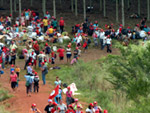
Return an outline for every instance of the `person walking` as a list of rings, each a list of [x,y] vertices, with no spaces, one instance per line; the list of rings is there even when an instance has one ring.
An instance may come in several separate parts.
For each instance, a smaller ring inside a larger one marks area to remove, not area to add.
[[[108,35],[106,41],[107,49],[107,53],[110,52],[111,54],[112,51],[110,47],[112,46],[112,41],[110,37],[110,35]]]
[[[41,71],[42,71],[42,75],[43,85],[47,84],[46,83],[46,81],[45,77],[48,72],[48,69],[44,62],[40,63],[42,64]]]
[[[17,75],[18,74],[14,73],[14,69],[11,73],[10,77],[11,87],[15,93],[17,82]]]
[[[72,104],[72,98],[73,100],[72,95],[72,90],[71,92],[70,87],[67,87],[66,98],[66,100],[67,106],[71,104]]]
[[[63,17],[61,17],[59,22],[60,30],[61,34],[64,30],[64,22]]]
[[[37,92],[38,94],[39,90],[39,77],[37,73],[38,72],[35,72],[34,83],[34,93]]]
[[[28,74],[23,76],[26,78],[26,82],[25,87],[26,85],[26,90],[27,96],[31,97],[29,96],[31,96],[30,92],[31,94],[30,90],[31,92],[31,86],[32,82],[33,82],[31,77],[29,73]]]
[[[71,51],[71,47],[72,46],[68,45],[66,51],[67,63],[70,62],[71,62],[71,58],[72,54]]]

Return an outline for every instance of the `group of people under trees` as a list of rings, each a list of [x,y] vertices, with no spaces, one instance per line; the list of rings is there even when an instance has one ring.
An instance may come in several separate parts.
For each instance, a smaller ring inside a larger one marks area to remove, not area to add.
[[[10,79],[11,87],[15,93],[17,87],[19,87],[19,74],[21,70],[19,66],[16,65],[16,59],[18,58],[24,60],[25,64],[24,65],[24,70],[26,70],[26,74],[24,76],[26,80],[26,90],[27,96],[31,97],[31,92],[39,93],[39,83],[40,79],[39,75],[35,70],[41,68],[41,75],[44,86],[46,83],[46,76],[48,73],[50,65],[55,69],[59,69],[59,67],[55,66],[55,59],[59,58],[58,62],[61,63],[64,59],[66,53],[67,63],[74,64],[76,63],[81,55],[81,49],[85,53],[92,42],[96,48],[100,46],[100,50],[104,50],[105,46],[107,47],[107,52],[112,52],[112,39],[114,39],[122,41],[122,44],[126,46],[128,45],[131,39],[135,40],[136,39],[143,39],[145,43],[150,37],[150,28],[146,24],[146,18],[143,18],[139,24],[136,24],[133,30],[129,25],[126,29],[120,23],[118,30],[115,30],[113,24],[109,25],[105,25],[105,30],[99,27],[98,21],[95,21],[94,24],[87,19],[81,24],[76,24],[72,29],[73,38],[70,38],[68,32],[64,30],[65,24],[63,17],[60,18],[59,23],[55,17],[50,15],[48,11],[47,12],[43,19],[39,17],[38,13],[29,9],[25,9],[20,18],[16,17],[15,24],[12,23],[11,15],[5,17],[3,16],[0,17],[0,36],[1,34],[0,41],[1,39],[0,46],[0,77],[5,71],[6,67],[10,67]],[[55,83],[56,86],[60,84],[59,94],[55,97],[53,101],[48,99],[48,104],[44,109],[46,113],[80,113],[83,109],[82,105],[78,101],[78,99],[74,99],[70,87],[67,87],[66,100],[67,106],[63,103],[62,98],[62,89],[61,82],[57,76]],[[101,107],[98,106],[96,101],[89,104],[89,106],[86,110],[87,113],[108,113],[107,110],[103,111]],[[36,106],[36,104],[32,104],[30,111],[30,113],[42,113]],[[64,43],[64,40],[69,40],[65,46],[66,47],[60,46],[52,45],[56,43]],[[19,51],[21,46],[25,47],[23,48],[19,54]]]

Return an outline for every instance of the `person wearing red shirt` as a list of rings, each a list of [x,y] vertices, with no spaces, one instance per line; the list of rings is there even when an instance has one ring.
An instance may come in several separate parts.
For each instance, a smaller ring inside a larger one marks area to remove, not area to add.
[[[13,72],[15,71],[13,70],[11,75],[10,76],[11,87],[13,90],[14,91],[15,91],[17,83],[17,74]]]
[[[55,62],[56,54],[55,53],[52,49],[51,54],[51,64],[53,64],[54,66]]]
[[[68,113],[75,113],[74,109],[73,111],[73,106],[71,104],[67,107],[69,107],[67,111],[65,112]]]
[[[59,54],[60,61],[64,59],[64,53],[65,51],[62,47],[57,50],[57,51]]]
[[[63,17],[61,17],[59,23],[61,34],[63,32],[64,26],[64,22]]]
[[[38,55],[39,53],[39,46],[37,41],[35,41],[35,44],[33,46],[34,49],[36,54]]]

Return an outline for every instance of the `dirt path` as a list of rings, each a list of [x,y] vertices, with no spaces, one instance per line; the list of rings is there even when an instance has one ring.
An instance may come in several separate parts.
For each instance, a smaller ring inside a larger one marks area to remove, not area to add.
[[[44,86],[42,85],[42,81],[40,81],[40,92],[38,94],[34,93],[30,96],[32,97],[27,97],[26,94],[25,81],[21,81],[19,82],[19,86],[16,93],[13,93],[10,87],[9,80],[9,73],[10,73],[9,69],[5,69],[5,74],[0,78],[1,80],[2,87],[7,89],[11,92],[9,93],[15,96],[5,102],[10,105],[9,106],[7,109],[12,113],[28,113],[30,107],[32,103],[36,103],[38,108],[42,111],[42,113],[44,112],[44,109],[48,102],[48,97],[49,93],[53,90],[54,87],[51,85],[47,84]],[[84,52],[80,58],[81,59],[85,61],[85,62],[98,59],[104,56],[107,56],[106,50],[102,51],[98,49],[90,49],[92,50],[88,50],[85,54]],[[24,63],[23,61],[18,61],[17,64],[18,65],[23,69]],[[112,54],[119,54],[118,50],[116,49],[114,49]],[[65,96],[63,96],[63,100],[65,100]],[[87,103],[81,102],[82,104],[86,104]],[[58,61],[57,59],[56,64]],[[65,64],[65,61],[64,62]]]

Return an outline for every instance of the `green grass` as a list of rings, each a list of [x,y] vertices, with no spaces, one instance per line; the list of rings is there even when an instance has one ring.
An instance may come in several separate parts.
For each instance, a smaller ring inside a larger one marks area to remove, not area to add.
[[[83,102],[90,103],[94,101],[98,101],[99,105],[104,109],[108,109],[109,112],[114,113],[124,113],[120,111],[125,111],[126,106],[128,106],[126,103],[125,99],[125,94],[119,93],[120,94],[115,93],[118,91],[113,90],[111,83],[109,83],[106,79],[108,76],[107,70],[105,70],[105,66],[107,66],[107,64],[103,67],[100,65],[101,61],[102,60],[95,60],[97,61],[93,61],[86,63],[82,62],[84,61],[80,61],[75,65],[72,66],[64,65],[59,66],[62,68],[59,70],[51,70],[47,76],[47,80],[51,82],[49,83],[54,85],[54,83],[56,76],[59,76],[62,81],[62,83],[66,83],[68,84],[75,83],[78,89],[78,93],[79,92],[82,94],[74,97],[79,98],[79,100]],[[84,110],[88,105],[85,105],[85,106]],[[123,97],[119,96],[122,95],[123,95]]]
[[[11,113],[9,111],[5,110],[5,107],[4,106],[0,106],[0,113]]]
[[[11,97],[13,96],[8,94],[8,93],[9,92],[3,89],[0,89],[0,102],[1,102],[5,100],[10,98]]]
[[[8,91],[1,88],[0,89],[0,102],[2,102],[12,97],[12,95],[8,94]],[[9,112],[5,109],[5,107],[9,107],[11,105],[9,103],[5,103],[7,104],[0,105],[0,113],[11,113]],[[0,85],[0,87],[1,87],[1,86]]]

